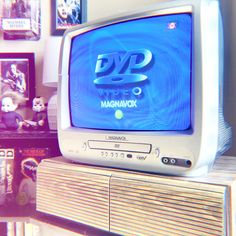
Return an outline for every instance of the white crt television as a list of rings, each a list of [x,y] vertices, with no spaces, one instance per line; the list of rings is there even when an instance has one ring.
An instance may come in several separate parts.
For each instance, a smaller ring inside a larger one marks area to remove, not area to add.
[[[95,165],[128,169],[174,175],[193,176],[207,173],[214,162],[215,158],[221,155],[229,146],[231,130],[224,121],[222,111],[223,38],[221,17],[218,0],[188,0],[172,1],[168,0],[163,3],[157,3],[144,10],[84,24],[69,29],[64,33],[61,49],[59,68],[58,115],[58,133],[60,149],[63,156],[76,162]]]

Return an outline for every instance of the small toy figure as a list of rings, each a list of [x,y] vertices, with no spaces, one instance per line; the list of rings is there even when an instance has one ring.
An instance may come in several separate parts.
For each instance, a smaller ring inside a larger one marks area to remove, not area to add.
[[[3,94],[1,98],[1,104],[2,102],[1,109],[2,113],[1,116],[0,129],[3,130],[16,130],[21,127],[22,127],[23,123],[23,119],[21,115],[16,112],[16,110],[21,103],[25,102],[25,98],[21,96],[14,92],[7,92]]]
[[[32,106],[32,110],[35,112],[32,120],[31,121],[27,120],[25,120],[25,125],[24,123],[25,128],[29,129],[42,130],[48,130],[49,128],[47,116],[47,106],[46,101],[44,97],[36,97],[33,99]]]

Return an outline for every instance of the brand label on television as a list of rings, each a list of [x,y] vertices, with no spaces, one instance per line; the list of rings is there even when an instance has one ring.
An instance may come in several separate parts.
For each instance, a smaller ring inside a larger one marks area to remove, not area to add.
[[[98,55],[96,64],[95,71],[97,77],[94,81],[94,85],[106,86],[110,86],[116,89],[106,89],[108,88],[98,90],[101,97],[113,100],[101,100],[101,108],[130,108],[137,107],[137,100],[126,99],[120,100],[121,97],[130,97],[130,95],[138,96],[142,93],[142,89],[139,87],[133,87],[130,89],[123,89],[122,85],[137,84],[148,79],[148,77],[144,74],[142,74],[144,68],[151,63],[153,56],[151,51],[147,49],[138,49],[136,50],[132,50],[125,52],[117,52],[106,54],[102,54]],[[119,100],[115,100],[115,98],[119,98]]]
[[[97,60],[96,65],[95,72],[98,78],[94,80],[94,84],[103,85],[121,85],[135,83],[143,81],[147,79],[146,75],[139,73],[134,72],[142,72],[142,69],[147,66],[151,62],[152,58],[152,52],[147,49],[137,49],[139,50],[134,50],[123,53],[118,52],[106,54],[99,54]]]

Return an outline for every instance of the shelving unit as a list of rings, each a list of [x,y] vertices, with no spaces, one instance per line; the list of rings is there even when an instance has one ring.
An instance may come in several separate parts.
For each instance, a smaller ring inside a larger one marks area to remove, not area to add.
[[[22,162],[27,159],[33,160],[37,163],[46,158],[54,157],[61,154],[60,153],[57,137],[57,132],[53,131],[20,131],[16,132],[4,131],[0,131],[0,159],[4,162],[1,162],[1,177],[2,181],[1,190],[1,194],[3,194],[4,190],[6,191],[5,202],[1,201],[0,210],[0,222],[6,217],[26,217],[30,215],[35,212],[35,204],[27,203],[28,199],[22,197],[28,197],[22,195],[18,196],[18,192],[20,184],[22,179],[27,177],[23,175],[22,170]],[[34,166],[28,168],[35,168]]]

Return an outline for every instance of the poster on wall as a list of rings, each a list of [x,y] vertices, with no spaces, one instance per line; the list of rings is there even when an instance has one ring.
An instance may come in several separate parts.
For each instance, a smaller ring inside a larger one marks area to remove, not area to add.
[[[52,25],[51,23],[52,29],[52,35],[62,35],[66,29],[77,25],[82,23],[86,21],[86,4],[86,0],[51,0],[52,18]]]
[[[0,53],[0,96],[8,92],[13,92],[24,97],[26,101],[30,102],[35,95],[35,74],[34,53]]]
[[[6,40],[39,40],[41,31],[40,26],[40,0],[0,0],[1,6],[1,29],[3,32],[3,38]]]

